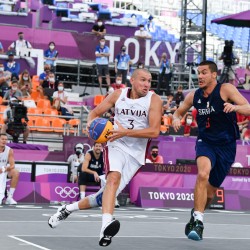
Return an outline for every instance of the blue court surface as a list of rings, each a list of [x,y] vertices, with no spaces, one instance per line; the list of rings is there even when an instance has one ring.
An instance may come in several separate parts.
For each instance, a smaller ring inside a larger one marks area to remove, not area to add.
[[[190,209],[150,209],[131,206],[126,206],[115,210],[115,218],[119,220],[121,224],[120,232],[114,237],[110,246],[105,249],[134,250],[140,249],[151,250],[213,250],[217,249],[222,250],[248,250],[250,246],[250,211],[230,211],[208,210],[205,215],[203,240],[198,242],[187,239],[184,233],[184,227],[190,216]],[[0,206],[0,250],[35,250],[39,249],[48,250],[59,250],[102,249],[98,243],[101,224],[101,209],[97,208],[73,213],[70,217],[55,229],[51,229],[47,223],[49,216],[55,213],[58,206],[42,205],[23,205],[19,204],[16,206],[8,206],[4,205]]]

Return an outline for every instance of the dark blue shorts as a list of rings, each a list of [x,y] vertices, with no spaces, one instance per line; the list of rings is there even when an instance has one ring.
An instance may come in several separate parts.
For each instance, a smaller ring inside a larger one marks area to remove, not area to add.
[[[209,181],[210,184],[215,187],[220,187],[220,186],[229,172],[231,166],[234,162],[235,161],[236,149],[236,142],[229,143],[221,146],[208,144],[202,141],[198,140],[196,143],[196,159],[200,156],[205,156],[209,158],[211,162],[212,168],[210,172]]]

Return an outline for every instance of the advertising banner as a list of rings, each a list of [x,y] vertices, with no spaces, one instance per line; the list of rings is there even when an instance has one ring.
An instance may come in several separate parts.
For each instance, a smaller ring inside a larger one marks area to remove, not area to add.
[[[68,163],[64,162],[63,163],[51,162],[42,162],[38,163],[37,161],[35,168],[35,181],[38,182],[60,182],[64,183],[67,182],[68,178]]]
[[[31,181],[32,167],[32,162],[17,162],[19,161],[15,162],[15,168],[19,171],[20,175],[19,177],[19,181]]]

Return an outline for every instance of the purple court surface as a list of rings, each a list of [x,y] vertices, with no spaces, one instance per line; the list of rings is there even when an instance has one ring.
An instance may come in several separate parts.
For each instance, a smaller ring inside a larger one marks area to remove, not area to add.
[[[250,211],[228,211],[210,210],[206,211],[204,223],[205,227],[203,240],[198,242],[187,239],[184,234],[184,227],[190,216],[190,209],[164,209],[142,208],[131,206],[125,206],[115,210],[115,218],[119,220],[121,224],[120,232],[114,237],[111,245],[105,249],[134,250],[165,250],[169,249],[174,250],[209,250],[213,249],[228,250],[234,249],[241,250],[245,250],[249,249],[250,243]],[[35,250],[39,249],[48,250],[77,250],[84,249],[88,250],[97,249],[103,249],[98,244],[101,221],[101,212],[100,208],[76,212],[74,213],[56,229],[51,229],[47,223],[49,216],[56,212],[58,206],[46,205],[25,205],[19,204],[16,206],[10,206],[4,205],[0,206],[0,250]]]

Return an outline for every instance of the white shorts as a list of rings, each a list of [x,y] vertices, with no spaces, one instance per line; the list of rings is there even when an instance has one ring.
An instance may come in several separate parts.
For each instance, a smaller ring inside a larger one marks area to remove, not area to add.
[[[0,176],[0,199],[2,200],[4,196],[6,187],[7,176],[7,172],[3,173],[1,173]]]
[[[104,166],[106,175],[111,171],[116,171],[120,173],[121,173],[121,180],[120,185],[118,189],[117,195],[122,191],[139,169],[141,165],[135,158],[121,150],[120,148],[112,146],[108,146],[104,147],[104,153],[103,151],[104,157]]]

